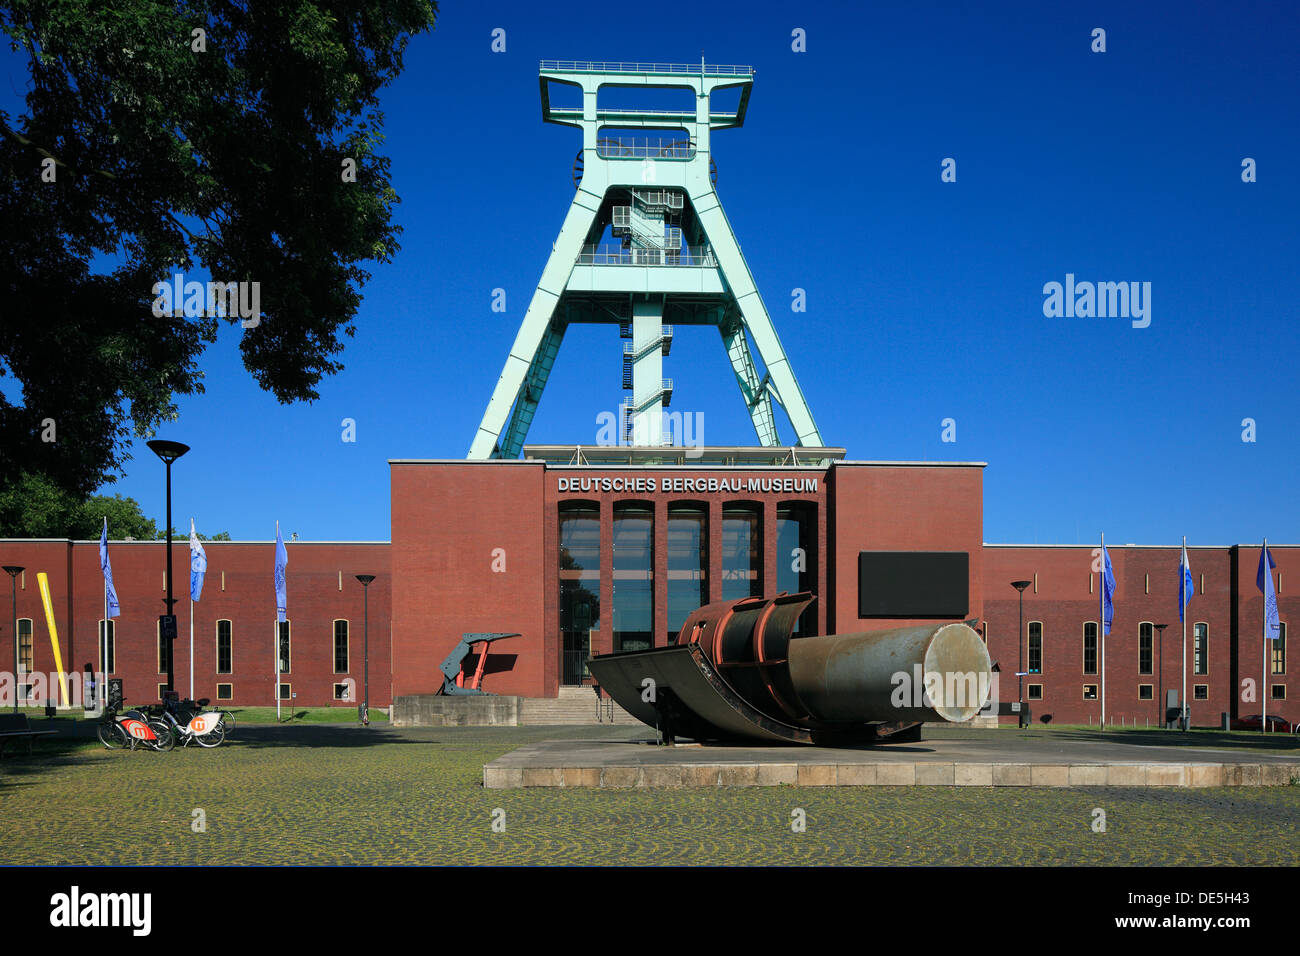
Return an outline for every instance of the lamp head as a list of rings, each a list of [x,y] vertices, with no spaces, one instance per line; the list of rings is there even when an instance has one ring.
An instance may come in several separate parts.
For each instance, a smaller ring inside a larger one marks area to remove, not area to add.
[[[150,440],[146,444],[162,461],[169,465],[190,450],[189,446],[182,443],[164,440]]]
[[[9,574],[11,578],[15,578],[26,569],[21,566],[3,566],[3,570]]]
[[[357,580],[365,586],[367,586],[374,580],[376,576],[371,574],[359,574],[355,576]]]
[[[1012,586],[1022,593],[1033,582],[1026,580],[1017,581],[1011,582]]]

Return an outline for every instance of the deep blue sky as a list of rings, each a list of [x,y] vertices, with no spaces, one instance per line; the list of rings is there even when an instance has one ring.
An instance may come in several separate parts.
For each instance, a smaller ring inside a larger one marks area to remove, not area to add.
[[[445,1],[437,29],[409,45],[406,73],[383,97],[403,246],[392,266],[375,268],[340,375],[324,383],[318,403],[285,407],[259,391],[239,364],[234,327],[203,357],[208,392],[180,401],[181,420],[159,433],[194,446],[174,470],[177,527],[193,513],[203,531],[267,540],[277,519],[305,539],[388,539],[388,458],[464,457],[570,200],[577,130],[541,124],[536,74],[540,57],[742,63],[758,68],[746,127],[716,135],[719,193],[826,442],[847,447],[850,459],[985,460],[985,539],[991,542],[1126,543],[1300,542],[1300,393],[1296,368],[1300,289],[1299,13],[1293,3],[947,4],[676,5],[658,24],[642,4],[494,4]],[[597,414],[619,403],[620,343],[613,327],[577,327],[568,333],[528,441],[594,443]],[[678,383],[672,407],[704,413],[707,444],[751,444],[754,438],[715,330],[680,329],[664,371]],[[1120,318],[1044,318],[1042,286],[1070,272],[1080,279],[1152,282],[1152,323],[1143,330]],[[114,490],[161,512],[162,467],[143,446]],[[26,79],[6,57],[5,108]],[[942,158],[957,159],[957,183],[940,183]],[[1258,183],[1240,181],[1242,158],[1258,161]],[[1107,30],[1107,53],[1090,52],[1092,28]],[[941,420],[956,419],[958,442],[941,443]],[[356,444],[340,441],[342,418],[357,420]],[[807,313],[790,311],[793,288],[807,289]],[[490,311],[494,287],[507,290],[507,313]],[[494,27],[506,29],[507,52],[490,52]],[[791,52],[793,28],[807,31],[807,53]],[[1257,442],[1241,441],[1244,417],[1257,420]]]

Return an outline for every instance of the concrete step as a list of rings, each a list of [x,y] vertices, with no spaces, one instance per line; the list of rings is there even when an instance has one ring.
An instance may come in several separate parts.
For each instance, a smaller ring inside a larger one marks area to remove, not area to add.
[[[524,698],[521,702],[519,721],[520,725],[560,726],[565,725],[592,725],[611,722],[610,713],[614,724],[639,724],[640,722],[606,697],[604,706],[610,710],[602,709],[602,716],[598,718],[596,696],[592,688],[585,687],[561,687],[556,698]]]

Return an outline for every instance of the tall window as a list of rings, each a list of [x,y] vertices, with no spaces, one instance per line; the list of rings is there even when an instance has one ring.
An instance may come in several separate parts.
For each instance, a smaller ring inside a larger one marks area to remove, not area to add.
[[[1097,622],[1085,622],[1083,626],[1083,674],[1097,674],[1097,654],[1098,650],[1097,637]]]
[[[19,654],[19,672],[30,672],[34,670],[33,625],[32,619],[23,618],[18,620]]]
[[[158,651],[157,655],[158,661],[158,674],[165,674],[169,671],[172,651],[172,641],[165,639],[161,633],[161,623],[159,622],[157,626],[158,636],[157,645]]]
[[[653,647],[653,512],[641,506],[624,506],[614,511],[612,560],[613,594],[613,648],[615,652],[645,650]]]
[[[1208,623],[1198,622],[1194,624],[1194,675],[1208,675]]]
[[[333,636],[334,673],[339,674],[347,673],[349,669],[349,621],[340,619],[334,621]]]
[[[217,620],[216,625],[216,670],[218,674],[232,674],[232,660],[233,656],[232,647],[232,622],[228,620]]]
[[[562,642],[562,678],[565,685],[581,685],[586,675],[586,663],[590,650],[591,632],[599,630],[600,612],[600,522],[598,509],[585,507],[563,508],[559,514],[559,619]]]
[[[1286,623],[1280,621],[1280,627],[1278,635],[1271,643],[1271,673],[1280,675],[1286,673]]]
[[[815,510],[807,504],[795,504],[777,508],[777,590],[792,593],[816,590],[814,562],[816,529]],[[792,635],[801,636],[813,633],[816,621],[815,605],[805,610],[793,629]]]
[[[1149,622],[1141,622],[1139,626],[1139,674],[1148,675],[1153,673],[1153,624]]]
[[[100,658],[100,668],[103,673],[112,673],[115,669],[115,622],[110,619],[99,621],[98,631],[99,639],[96,656]]]
[[[762,536],[760,514],[753,510],[734,509],[723,511],[722,546],[722,600],[733,600],[762,594]]]
[[[667,603],[668,617],[666,630],[669,644],[675,639],[689,614],[707,603],[707,514],[704,510],[692,508],[675,508],[669,511],[667,547]]]
[[[291,673],[291,621],[278,622],[278,652],[280,673]]]
[[[1027,652],[1028,666],[1028,672],[1032,674],[1042,673],[1042,622],[1032,621],[1028,623],[1028,648]]]

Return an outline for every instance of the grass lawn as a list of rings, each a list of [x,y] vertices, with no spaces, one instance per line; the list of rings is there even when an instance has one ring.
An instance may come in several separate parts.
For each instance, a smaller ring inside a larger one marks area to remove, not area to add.
[[[793,787],[648,790],[527,789],[489,792],[481,787],[483,764],[525,743],[556,738],[622,739],[647,735],[643,727],[556,727],[399,729],[302,723],[275,727],[240,723],[233,740],[217,749],[178,748],[171,753],[108,751],[93,741],[46,740],[31,758],[8,756],[0,763],[0,820],[11,839],[0,840],[0,864],[439,864],[629,863],[634,864],[905,864],[1054,865],[1300,864],[1300,786],[1226,789],[886,787],[832,788]],[[790,815],[798,808],[806,815],[806,832],[792,832]],[[1096,808],[1106,811],[1106,833],[1092,831]],[[504,832],[492,829],[496,810],[504,811]],[[947,733],[1021,734],[1014,729]]]

